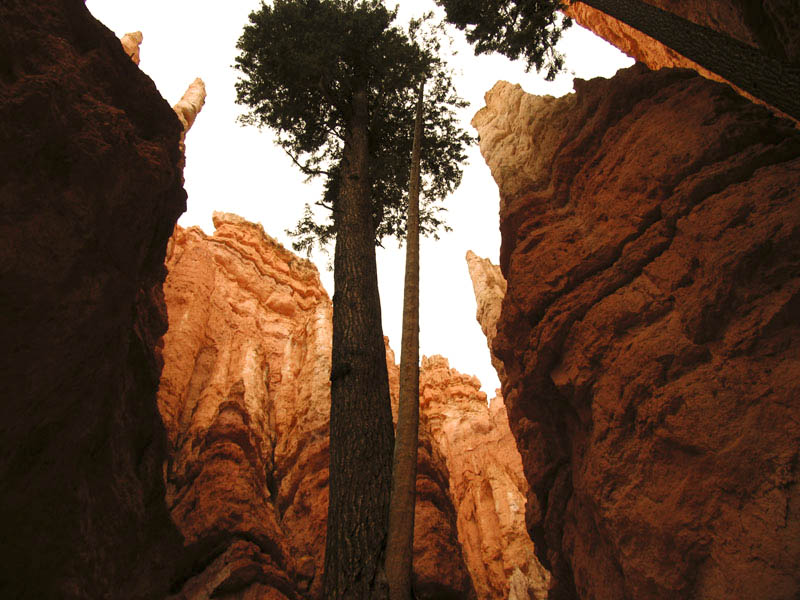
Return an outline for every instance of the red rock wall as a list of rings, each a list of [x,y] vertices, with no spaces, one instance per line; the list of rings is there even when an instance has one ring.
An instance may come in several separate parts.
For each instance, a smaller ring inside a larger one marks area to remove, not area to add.
[[[165,363],[158,402],[171,441],[167,497],[172,515],[186,539],[187,560],[193,565],[175,598],[190,600],[228,593],[230,598],[320,596],[327,511],[329,388],[331,329],[331,305],[314,266],[282,248],[259,227],[230,214],[214,213],[215,233],[209,237],[196,228],[175,230],[167,255],[169,273],[165,287],[170,323],[164,346]],[[418,598],[545,598],[549,576],[536,559],[524,522],[527,486],[501,398],[493,400],[491,410],[476,378],[458,373],[441,356],[423,359],[421,375],[421,427],[415,525],[414,584]],[[399,370],[387,340],[387,361],[393,400],[397,400]]]
[[[165,288],[170,324],[164,347],[165,366],[159,392],[159,407],[170,439],[171,454],[167,475],[167,502],[177,525],[184,535],[193,569],[178,598],[205,598],[225,590],[239,593],[233,597],[293,598],[308,590],[319,591],[327,499],[328,385],[331,305],[314,266],[285,250],[258,226],[230,214],[214,213],[215,233],[212,238],[196,228],[175,230],[166,259],[169,272]]]
[[[331,305],[314,266],[284,249],[263,232],[262,228],[229,214],[214,213],[215,234],[208,237],[198,229],[176,229],[167,258],[169,273],[165,287],[170,323],[164,347],[165,364],[158,401],[172,445],[167,496],[173,517],[187,541],[186,552],[193,567],[176,598],[195,599],[228,592],[232,598],[276,597],[320,597],[327,509],[330,345],[332,336]],[[415,581],[419,598],[471,598],[472,586],[457,540],[455,512],[447,494],[449,482],[444,462],[433,440],[422,440],[418,489]]]
[[[179,539],[165,508],[162,466],[166,453],[163,429],[156,408],[155,395],[161,367],[156,346],[167,325],[161,289],[166,243],[184,204],[178,149],[181,125],[154,85],[125,54],[117,38],[89,15],[82,1],[4,0],[0,8],[0,333],[5,349],[0,374],[0,547],[0,598],[157,598],[165,596]]]
[[[609,80],[576,81],[576,93],[559,99],[529,96],[517,87],[500,82],[487,96],[487,106],[474,117],[483,153],[501,190],[501,266],[508,285],[493,347],[507,372],[503,392],[531,491],[526,518],[539,555],[558,583],[551,597],[658,599],[795,598],[800,592],[800,496],[797,468],[800,443],[800,172],[800,137],[792,125],[737,97],[725,87],[679,70],[652,72],[636,66]]]

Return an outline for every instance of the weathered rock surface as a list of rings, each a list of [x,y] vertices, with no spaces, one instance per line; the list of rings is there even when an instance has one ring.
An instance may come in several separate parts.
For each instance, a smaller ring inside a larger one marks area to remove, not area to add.
[[[420,419],[415,509],[413,564],[413,584],[415,593],[419,598],[463,598],[472,600],[476,598],[474,585],[464,560],[466,553],[460,544],[457,520],[457,511],[452,494],[450,473],[440,440],[434,438],[425,424],[428,416],[422,405],[422,393],[420,393]],[[400,369],[388,338],[384,336],[393,418],[396,424],[399,398],[399,377]],[[422,392],[424,371],[420,371],[420,391]]]
[[[180,123],[153,84],[127,57],[117,38],[90,15],[82,2],[5,0],[0,6],[0,304],[0,337],[5,343],[0,369],[0,540],[0,598],[159,598],[165,595],[179,538],[165,507],[162,466],[166,456],[165,437],[155,404],[161,366],[157,346],[167,324],[161,289],[166,245],[174,224],[185,205],[178,154]]]
[[[444,459],[449,481],[449,493],[457,515],[458,536],[478,598],[546,599],[550,576],[534,556],[534,548],[525,526],[525,498],[529,488],[522,472],[521,459],[510,430],[502,396],[495,397],[489,405],[477,379],[450,368],[447,359],[440,356],[423,357],[420,382],[421,424],[421,439],[427,440]]]
[[[739,41],[759,49],[762,53],[786,63],[800,64],[800,12],[794,0],[768,0],[758,3],[733,0],[705,0],[689,2],[676,2],[672,0],[644,0],[649,4],[702,26],[724,34]],[[634,28],[580,1],[572,1],[564,11],[579,24],[605,39],[625,53],[655,70],[663,68],[684,68],[693,69],[703,76],[712,80],[728,83],[742,95],[755,102],[762,102],[726,80],[658,41]]]
[[[264,233],[262,228],[229,214],[214,213],[215,233],[209,237],[196,228],[176,228],[167,257],[169,273],[165,287],[170,323],[164,346],[165,364],[158,401],[173,449],[168,471],[168,503],[187,544],[186,551],[194,567],[177,598],[194,599],[228,593],[230,598],[251,598],[269,592],[277,597],[320,597],[327,509],[329,389],[331,329],[331,305],[313,265],[289,252]],[[477,379],[450,370],[444,358],[424,359],[421,376],[422,408],[415,530],[415,590],[419,598],[464,598],[539,597],[547,586],[547,575],[533,556],[533,547],[524,525],[526,482],[501,401],[496,398],[490,411]],[[390,388],[396,403],[399,370],[387,343]]]
[[[126,33],[120,40],[124,51],[136,65],[140,65],[140,47],[143,41],[143,35],[141,31],[135,31],[137,32]]]
[[[507,370],[503,391],[528,482],[527,521],[539,555],[556,580],[555,598],[795,598],[800,592],[800,496],[797,468],[800,442],[800,162],[800,137],[792,125],[743,100],[723,86],[678,70],[651,72],[636,66],[609,80],[576,81],[576,93],[560,99],[530,97],[516,87],[501,82],[486,96],[487,106],[474,117],[483,153],[501,190],[501,267],[508,283],[493,348]]]
[[[487,340],[490,351],[497,331],[497,323],[500,317],[502,302],[506,292],[506,282],[499,267],[487,259],[479,257],[470,250],[465,255],[477,305],[476,318]],[[504,368],[501,361],[492,352],[491,360],[501,382],[505,379]]]
[[[264,233],[262,228],[229,214],[214,213],[215,234],[208,237],[198,229],[176,229],[167,260],[169,275],[165,288],[171,326],[165,338],[165,366],[159,398],[161,411],[175,451],[168,476],[168,499],[174,517],[185,537],[196,569],[179,598],[204,598],[228,589],[235,598],[251,598],[268,588],[287,597],[320,597],[327,509],[330,347],[332,338],[331,303],[320,282],[316,267],[288,251]],[[446,472],[429,454],[422,453],[419,487],[416,584],[421,597],[468,597],[471,585],[457,542],[454,511],[448,501]],[[249,543],[247,555],[231,549]],[[263,564],[274,565],[274,573],[263,574]]]
[[[189,86],[179,102],[173,108],[183,127],[183,131],[179,143],[181,153],[185,156],[185,137],[205,103],[206,95],[206,90],[204,82],[201,78],[196,78]]]
[[[168,277],[165,287],[170,327],[164,339],[165,366],[159,392],[159,407],[171,442],[172,454],[167,475],[167,501],[176,523],[184,536],[195,570],[178,598],[205,598],[228,591],[233,599],[256,597],[256,589],[270,588],[272,596],[293,598],[302,592],[318,589],[325,531],[327,470],[328,375],[330,368],[331,305],[314,266],[290,253],[264,233],[262,228],[229,214],[214,213],[215,235],[207,236],[197,228],[175,230],[167,256]]]

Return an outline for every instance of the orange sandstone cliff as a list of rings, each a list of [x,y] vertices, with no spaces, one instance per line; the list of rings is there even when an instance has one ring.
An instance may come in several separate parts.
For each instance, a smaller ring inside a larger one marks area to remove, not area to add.
[[[800,436],[800,137],[792,124],[741,98],[726,87],[681,70],[649,71],[638,65],[607,80],[575,81],[576,93],[559,99],[531,96],[504,81],[494,86],[473,122],[480,134],[481,150],[500,188],[501,267],[508,284],[492,347],[505,370],[503,393],[530,489],[526,519],[540,559],[554,574],[553,598],[671,599],[794,598],[800,593],[800,487],[798,483]]]
[[[164,367],[158,401],[172,448],[167,469],[167,504],[185,540],[186,562],[192,564],[175,598],[196,599],[226,594],[231,598],[272,597],[277,598],[320,597],[327,504],[331,302],[321,286],[315,266],[281,247],[258,226],[228,213],[214,213],[215,234],[209,237],[197,228],[176,228],[168,250],[165,292],[171,326],[164,339]],[[524,522],[526,483],[500,398],[489,407],[476,379],[451,370],[443,357],[424,359],[421,376],[422,412],[415,545],[415,585],[418,598],[545,598],[549,577],[536,559]],[[397,371],[393,352],[387,347],[392,395],[397,398]]]

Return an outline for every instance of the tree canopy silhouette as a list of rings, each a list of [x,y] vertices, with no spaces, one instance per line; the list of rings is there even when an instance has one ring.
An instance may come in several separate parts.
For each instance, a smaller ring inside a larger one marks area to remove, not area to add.
[[[396,15],[377,0],[276,0],[252,13],[239,41],[237,101],[250,108],[242,122],[275,130],[278,143],[308,177],[325,176],[325,193],[317,202],[329,210],[329,219],[318,222],[309,206],[295,233],[300,249],[335,238],[330,441],[330,492],[323,591],[326,598],[382,598],[387,594],[383,569],[388,520],[393,434],[374,246],[387,236],[405,236],[407,188],[418,82],[427,81],[425,145],[422,149],[422,201],[420,229],[430,234],[443,224],[437,215],[438,203],[460,183],[461,167],[470,136],[459,127],[454,110],[464,105],[455,93],[448,71],[436,55],[436,45],[416,42],[417,20],[405,31],[393,23]]]
[[[510,0],[436,0],[446,9],[447,20],[466,33],[467,40],[475,46],[475,54],[498,52],[514,60],[524,57],[528,71],[534,66],[537,72],[546,69],[546,79],[551,80],[563,69],[564,57],[555,47],[565,29],[571,26],[571,19],[558,16],[557,11],[563,6],[563,0],[528,0],[524,1]]]

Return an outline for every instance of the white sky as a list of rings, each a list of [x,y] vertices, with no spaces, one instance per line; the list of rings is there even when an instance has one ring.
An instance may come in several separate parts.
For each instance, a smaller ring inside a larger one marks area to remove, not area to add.
[[[313,204],[321,195],[321,180],[308,183],[282,151],[273,144],[272,131],[240,126],[235,120],[243,108],[235,104],[234,84],[238,73],[231,68],[237,53],[235,46],[250,12],[260,7],[260,0],[139,0],[133,3],[116,0],[87,0],[86,4],[92,14],[118,35],[137,30],[144,32],[140,68],[151,77],[171,106],[177,102],[195,77],[202,77],[207,87],[207,102],[187,137],[185,187],[188,193],[188,208],[178,222],[183,226],[199,225],[206,233],[213,233],[211,214],[216,210],[235,213],[251,221],[262,223],[266,231],[290,249],[292,240],[284,233],[300,219],[305,203]],[[477,375],[490,399],[499,383],[491,364],[486,341],[475,318],[476,305],[465,259],[467,249],[498,263],[499,247],[498,190],[476,145],[471,148],[461,187],[446,202],[448,223],[455,231],[443,234],[439,242],[423,239],[421,245],[420,349],[423,355],[443,354],[460,372]],[[458,72],[454,82],[460,94],[472,104],[463,113],[463,126],[474,134],[468,122],[483,105],[483,95],[500,79],[520,84],[529,93],[559,96],[572,91],[572,78],[608,77],[634,62],[600,38],[575,25],[565,35],[559,47],[566,54],[568,72],[550,83],[535,73],[525,73],[523,64],[498,55],[475,57],[463,34],[452,29],[457,55],[451,62]],[[378,266],[384,330],[399,360],[405,251],[388,239],[385,249],[378,249]],[[431,9],[443,14],[432,0],[402,0],[398,21],[402,23]],[[325,287],[332,296],[333,280],[325,254],[311,256],[318,267]]]

